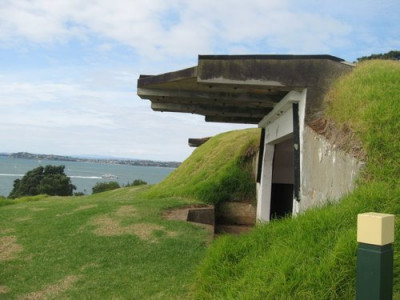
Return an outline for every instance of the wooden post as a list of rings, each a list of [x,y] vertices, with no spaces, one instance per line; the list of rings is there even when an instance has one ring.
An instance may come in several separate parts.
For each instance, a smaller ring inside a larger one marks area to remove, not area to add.
[[[392,245],[394,241],[394,215],[389,214],[371,213],[358,214],[357,229],[357,239],[358,243],[357,260],[356,297],[359,300],[377,300],[392,299],[393,289],[393,249]]]

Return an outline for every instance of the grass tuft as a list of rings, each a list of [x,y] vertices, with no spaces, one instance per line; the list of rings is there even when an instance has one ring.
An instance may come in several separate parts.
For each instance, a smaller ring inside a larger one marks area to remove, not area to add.
[[[33,202],[41,200],[46,198],[50,196],[42,194],[41,195],[29,196],[21,197],[16,199],[12,199],[3,197],[0,197],[0,207],[3,206],[15,204],[20,203],[29,202]]]

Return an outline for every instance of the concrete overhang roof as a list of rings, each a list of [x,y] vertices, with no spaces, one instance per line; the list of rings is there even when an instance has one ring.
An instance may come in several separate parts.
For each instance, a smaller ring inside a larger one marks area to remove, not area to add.
[[[351,66],[339,58],[328,55],[200,55],[198,59],[198,66],[158,75],[140,75],[137,92],[140,98],[150,100],[152,109],[156,111],[177,112],[190,113],[204,115],[207,122],[219,122],[258,124],[262,118],[266,115],[291,91],[300,91],[307,88],[307,98],[306,115],[313,115],[319,112],[323,97],[332,80],[341,74],[350,70]]]

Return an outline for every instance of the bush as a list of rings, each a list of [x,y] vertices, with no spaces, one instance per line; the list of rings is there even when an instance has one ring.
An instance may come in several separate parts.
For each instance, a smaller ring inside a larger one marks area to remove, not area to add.
[[[376,59],[383,60],[400,60],[400,51],[396,50],[394,50],[386,53],[378,54],[373,54],[369,56],[365,56],[358,58],[357,59],[358,62],[361,62],[367,60],[378,60]]]
[[[136,179],[130,184],[127,185],[129,186],[133,186],[146,185],[147,183],[147,182],[140,179]]]
[[[136,186],[145,185],[149,184],[147,182],[140,179],[136,179],[131,183],[128,182],[125,186],[124,184],[123,187],[131,187]]]
[[[120,188],[120,184],[119,186],[118,182],[112,181],[110,182],[98,182],[92,189],[92,194],[108,191],[113,190]]]

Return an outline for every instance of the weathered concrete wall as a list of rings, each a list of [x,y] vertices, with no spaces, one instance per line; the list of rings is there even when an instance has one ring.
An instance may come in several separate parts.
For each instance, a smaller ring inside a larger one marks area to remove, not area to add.
[[[199,56],[199,60],[197,72],[198,82],[207,83],[217,82],[221,84],[233,84],[238,83],[252,85],[267,85],[284,88],[287,91],[308,88],[307,97],[305,121],[307,123],[319,118],[324,108],[324,96],[330,87],[333,80],[346,73],[351,71],[354,67],[346,63],[341,62],[336,58],[326,56],[324,60],[319,56],[305,58],[300,56],[274,56],[243,56],[209,56]]]
[[[310,127],[305,126],[303,133],[303,140],[301,152],[302,156],[301,163],[301,200],[299,204],[299,211],[303,211],[311,207],[323,204],[330,200],[336,200],[345,194],[351,191],[355,186],[355,180],[363,164],[353,157],[338,149],[322,136],[313,131]]]

